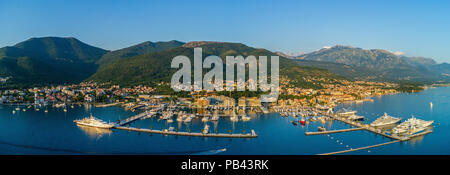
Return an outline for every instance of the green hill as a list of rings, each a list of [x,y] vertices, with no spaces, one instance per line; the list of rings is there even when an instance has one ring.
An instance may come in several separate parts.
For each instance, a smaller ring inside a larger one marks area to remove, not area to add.
[[[28,40],[9,47],[0,48],[0,77],[13,77],[3,86],[12,87],[21,87],[35,85],[57,84],[82,81],[94,73],[98,67],[95,62],[108,51],[88,45],[74,38],[45,37],[43,38],[32,38]]]
[[[203,50],[203,58],[204,58],[210,55],[215,55],[219,56],[223,59],[227,56],[234,56],[241,55],[245,57],[249,55],[260,56],[260,55],[269,56],[275,56],[276,54],[264,49],[257,49],[238,43],[210,42],[191,42],[184,45],[170,50],[146,54],[126,59],[101,67],[89,80],[92,80],[102,82],[109,82],[113,84],[118,84],[124,86],[131,86],[141,84],[154,84],[162,81],[166,82],[170,82],[171,75],[177,70],[170,68],[171,61],[175,56],[184,55],[190,58],[193,64],[193,47],[201,46]],[[321,87],[317,84],[303,81],[303,77],[322,77],[326,79],[341,78],[323,69],[298,66],[289,59],[285,58],[280,58],[280,76],[287,76],[293,79],[297,80],[296,84],[306,87],[317,88]],[[203,72],[208,72],[205,68]]]
[[[172,41],[166,42],[156,42],[154,43],[149,41],[145,42],[129,47],[109,52],[104,55],[101,59],[97,61],[98,64],[102,66],[103,65],[109,64],[120,60],[140,55],[159,51],[168,50],[173,48],[182,46],[184,43],[179,41],[173,40]]]

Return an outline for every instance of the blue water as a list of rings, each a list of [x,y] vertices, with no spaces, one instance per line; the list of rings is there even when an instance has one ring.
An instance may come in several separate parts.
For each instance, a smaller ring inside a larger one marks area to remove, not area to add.
[[[115,121],[135,114],[119,107],[101,108],[77,106],[66,113],[61,109],[49,108],[46,114],[42,108],[39,112],[29,109],[25,112],[21,111],[13,115],[12,110],[17,106],[0,105],[0,154],[189,154],[193,155],[232,154],[272,154],[291,155],[317,154],[338,151],[372,145],[390,141],[392,140],[366,131],[357,131],[327,135],[305,136],[304,131],[316,131],[322,124],[318,122],[311,122],[305,126],[295,126],[290,123],[294,118],[283,118],[275,113],[264,115],[251,115],[252,121],[232,123],[226,118],[222,118],[216,123],[208,122],[212,131],[216,129],[221,133],[229,133],[229,129],[234,133],[250,132],[252,128],[260,135],[254,139],[232,138],[211,138],[162,135],[119,130],[98,130],[90,128],[81,128],[74,124],[73,120],[89,116],[89,113],[106,121]],[[385,112],[396,117],[408,118],[412,115],[422,119],[435,121],[433,133],[406,142],[396,143],[366,150],[351,152],[345,154],[366,154],[370,155],[381,154],[450,154],[450,91],[450,87],[441,87],[427,90],[419,93],[405,93],[373,98],[375,102],[366,102],[362,104],[344,104],[339,107],[351,108],[358,110],[358,114],[366,117],[366,123],[374,120]],[[193,132],[200,132],[204,124],[197,118],[190,125],[176,123],[168,124],[155,118],[140,120],[130,125],[135,127],[159,129],[166,128],[173,126],[184,132],[189,128]],[[323,125],[329,129],[337,129],[348,128],[349,126],[334,120]],[[430,109],[430,101],[435,105]],[[220,150],[226,147],[226,151]]]

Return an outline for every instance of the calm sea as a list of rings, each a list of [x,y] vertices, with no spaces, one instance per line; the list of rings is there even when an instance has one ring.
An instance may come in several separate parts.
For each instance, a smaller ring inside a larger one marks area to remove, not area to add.
[[[99,108],[84,106],[75,106],[75,108],[69,108],[66,114],[62,109],[48,108],[49,112],[44,114],[44,109],[37,111],[28,108],[26,112],[20,111],[13,115],[12,110],[18,106],[0,105],[0,154],[202,154],[279,154],[284,155],[297,154],[304,155],[325,153],[372,145],[391,141],[392,140],[366,131],[357,131],[327,135],[305,136],[304,131],[317,131],[317,127],[324,125],[328,130],[348,128],[349,126],[337,121],[330,122],[323,124],[319,122],[311,122],[305,126],[295,126],[291,124],[292,118],[282,118],[276,113],[265,115],[250,115],[253,120],[245,122],[240,121],[234,123],[223,117],[216,123],[208,122],[212,132],[216,129],[221,133],[236,133],[249,132],[253,129],[260,135],[255,139],[223,138],[212,138],[177,136],[168,136],[119,130],[102,130],[90,128],[81,128],[73,123],[73,120],[88,117],[90,113],[97,117],[106,121],[117,121],[137,113],[126,111],[119,107]],[[450,87],[432,88],[419,93],[405,93],[373,98],[375,102],[366,102],[362,104],[344,104],[339,106],[358,110],[358,114],[366,118],[365,122],[370,122],[374,120],[385,112],[393,116],[407,119],[412,115],[421,119],[435,121],[433,133],[404,142],[392,144],[366,150],[351,152],[345,154],[365,154],[369,155],[384,154],[450,154]],[[135,121],[131,126],[145,128],[161,129],[173,126],[184,132],[189,128],[193,132],[200,132],[204,125],[198,118],[189,124],[177,123],[168,124],[155,118]],[[434,104],[431,109],[430,101]],[[220,150],[226,147],[226,151]]]

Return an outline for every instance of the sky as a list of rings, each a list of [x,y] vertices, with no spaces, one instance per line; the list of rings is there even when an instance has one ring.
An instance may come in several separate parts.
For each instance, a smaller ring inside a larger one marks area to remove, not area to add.
[[[368,49],[383,49],[411,56],[421,56],[435,59],[438,62],[450,62],[450,1],[414,0],[400,1],[368,0],[352,1],[348,0],[282,1],[252,0],[178,0],[139,0],[96,0],[0,0],[0,47],[9,46],[33,37],[57,36],[62,37],[74,37],[88,44],[110,50],[123,48],[146,41],[164,41],[177,40],[185,42],[194,41],[218,41],[243,43],[249,46],[288,53],[309,52],[317,50],[325,46],[346,45]]]

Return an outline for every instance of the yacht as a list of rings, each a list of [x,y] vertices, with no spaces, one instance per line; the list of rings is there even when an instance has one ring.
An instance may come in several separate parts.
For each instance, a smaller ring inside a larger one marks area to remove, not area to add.
[[[349,116],[348,119],[351,120],[355,120],[359,121],[360,120],[364,120],[364,117],[363,116],[353,115],[351,116]]]
[[[429,121],[427,121],[415,118],[413,115],[412,117],[407,120],[394,128],[393,129],[393,133],[398,134],[402,133],[406,133],[413,134],[424,130],[428,127],[434,122],[433,120]]]
[[[384,113],[384,115],[378,118],[370,124],[370,126],[375,127],[387,125],[393,124],[397,123],[401,121],[401,118],[399,118],[393,117],[389,115],[386,113]]]
[[[336,114],[341,117],[346,117],[350,116],[355,115],[357,111],[352,111],[345,109],[341,109],[343,110],[338,111]]]
[[[79,120],[74,120],[75,123],[79,125],[88,126],[92,127],[103,128],[108,129],[113,127],[115,125],[107,123],[101,120],[96,118],[91,115],[90,117],[81,119]]]

